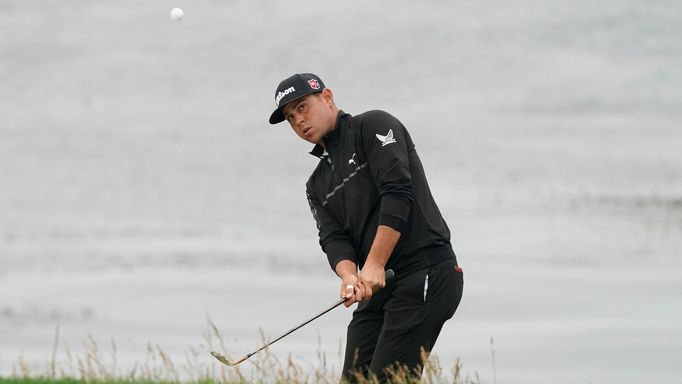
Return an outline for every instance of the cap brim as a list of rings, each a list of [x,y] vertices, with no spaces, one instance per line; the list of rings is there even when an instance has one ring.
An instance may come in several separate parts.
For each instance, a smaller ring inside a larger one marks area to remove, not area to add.
[[[269,123],[274,125],[284,121],[284,117],[282,112],[280,108],[277,108],[271,115],[269,119]]]

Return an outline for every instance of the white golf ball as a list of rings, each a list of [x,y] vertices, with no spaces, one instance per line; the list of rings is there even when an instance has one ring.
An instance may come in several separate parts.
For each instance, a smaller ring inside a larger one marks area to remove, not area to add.
[[[171,18],[176,21],[181,20],[184,14],[183,10],[179,8],[173,8],[170,13]]]

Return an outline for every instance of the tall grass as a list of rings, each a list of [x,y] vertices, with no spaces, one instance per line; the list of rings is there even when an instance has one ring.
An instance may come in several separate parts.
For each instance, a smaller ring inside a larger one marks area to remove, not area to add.
[[[0,379],[0,384],[53,384],[96,383],[122,384],[135,383],[196,383],[200,384],[223,383],[291,383],[295,384],[316,383],[338,383],[340,379],[339,369],[329,362],[327,356],[318,348],[317,361],[305,364],[295,361],[291,356],[281,359],[265,350],[238,366],[226,367],[208,355],[210,350],[227,351],[224,337],[211,321],[207,319],[207,324],[202,331],[203,343],[185,353],[185,360],[177,363],[158,345],[149,343],[146,347],[144,358],[126,367],[118,363],[118,345],[112,340],[107,352],[100,346],[92,335],[86,335],[83,352],[73,353],[67,344],[62,351],[59,347],[59,325],[55,331],[54,343],[50,360],[40,370],[30,366],[22,355],[13,366],[11,377]],[[421,383],[477,384],[481,381],[476,373],[473,378],[463,375],[462,364],[459,359],[455,361],[449,371],[444,370],[436,356],[432,356],[425,360]],[[414,373],[400,367],[388,370],[388,383],[418,383]],[[359,382],[370,384],[379,383],[378,378],[358,376]],[[341,346],[339,346],[339,363],[341,359]],[[261,331],[261,338],[265,343],[265,337]]]

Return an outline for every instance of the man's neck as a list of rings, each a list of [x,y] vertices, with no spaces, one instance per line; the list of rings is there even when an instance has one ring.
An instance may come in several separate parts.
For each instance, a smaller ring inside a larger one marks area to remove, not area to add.
[[[336,109],[335,114],[334,123],[325,136],[317,143],[321,146],[326,149],[327,149],[326,142],[325,144],[325,139],[334,132],[335,132],[339,125],[339,120],[342,113],[342,111],[338,109]]]

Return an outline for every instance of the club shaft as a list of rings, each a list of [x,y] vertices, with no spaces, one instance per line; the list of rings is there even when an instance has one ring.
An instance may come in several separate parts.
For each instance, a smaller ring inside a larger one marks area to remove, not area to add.
[[[344,303],[348,300],[344,298],[334,303],[334,304],[318,314],[302,323],[296,326],[277,338],[267,343],[259,348],[255,351],[245,356],[248,357],[247,358],[259,352],[292,333],[311,322],[320,317]]]
[[[238,360],[232,362],[228,360],[223,356],[217,353],[212,352],[213,355],[221,361],[224,361],[228,365],[235,365],[242,362],[278,341],[327,313],[344,303],[349,299],[347,298],[342,298],[318,314],[302,323],[296,326],[277,338],[265,344],[254,351],[244,356]],[[390,269],[386,271],[386,280],[389,281],[395,276],[394,271]]]

